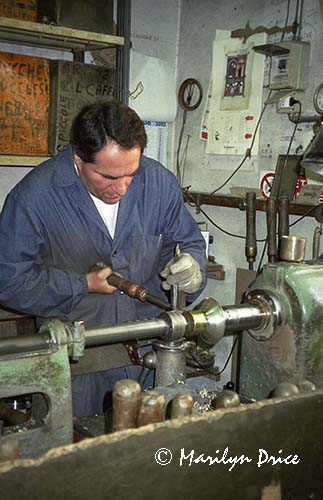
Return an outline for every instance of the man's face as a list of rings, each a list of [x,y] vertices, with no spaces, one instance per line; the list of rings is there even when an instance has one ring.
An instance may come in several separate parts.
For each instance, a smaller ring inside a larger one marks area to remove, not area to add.
[[[81,181],[85,188],[92,194],[107,204],[116,204],[125,195],[130,184],[139,167],[141,152],[140,146],[136,146],[129,150],[121,149],[118,144],[111,142],[104,147],[101,151],[96,154],[95,163],[91,163],[83,162],[79,156],[75,154],[74,157]]]

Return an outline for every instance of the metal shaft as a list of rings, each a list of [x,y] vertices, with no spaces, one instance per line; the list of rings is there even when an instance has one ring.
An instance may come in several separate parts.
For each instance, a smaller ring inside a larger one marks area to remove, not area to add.
[[[0,355],[15,354],[34,351],[42,351],[50,349],[52,345],[52,340],[50,334],[46,333],[47,334],[29,336],[9,337],[0,339]]]
[[[262,310],[259,306],[248,303],[232,306],[224,306],[223,308],[225,320],[225,334],[238,331],[260,327],[266,315],[266,312]]]
[[[170,327],[164,319],[157,318],[155,319],[138,321],[136,322],[123,323],[106,327],[90,329],[85,331],[85,343],[86,347],[103,345],[139,339],[146,339],[158,337],[165,335]]]
[[[86,347],[112,344],[131,340],[161,338],[164,342],[157,343],[157,373],[164,385],[168,385],[165,380],[171,383],[183,376],[185,379],[185,350],[182,338],[198,335],[208,343],[213,345],[219,341],[224,334],[247,329],[256,329],[261,327],[270,313],[259,298],[258,302],[252,301],[239,305],[221,307],[218,303],[214,309],[210,308],[206,311],[194,311],[176,312],[164,313],[160,318],[123,323],[115,325],[85,330],[84,334]],[[28,337],[13,337],[0,339],[0,355],[50,350],[59,348],[60,343],[69,345],[74,343],[73,327],[59,321],[55,321],[48,326],[43,325],[39,334]]]

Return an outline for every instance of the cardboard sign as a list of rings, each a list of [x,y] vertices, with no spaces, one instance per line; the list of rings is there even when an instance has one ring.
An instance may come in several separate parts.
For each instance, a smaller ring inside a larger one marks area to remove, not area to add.
[[[16,0],[0,0],[0,16],[5,17],[19,19],[26,21],[37,22],[37,0],[19,0],[19,2]]]
[[[77,114],[84,106],[98,102],[111,100],[117,97],[116,82],[116,73],[115,69],[83,63],[68,61],[54,60],[50,62],[51,72],[51,97],[50,120],[50,133],[49,150],[50,154],[56,154],[58,150],[70,142],[70,131],[73,120]]]
[[[302,187],[299,195],[297,198],[296,202],[306,204],[317,205],[322,202],[323,185],[313,185],[307,184]]]
[[[43,155],[48,155],[49,110],[50,92],[49,67],[49,61],[46,59],[6,53],[0,53],[0,154]]]

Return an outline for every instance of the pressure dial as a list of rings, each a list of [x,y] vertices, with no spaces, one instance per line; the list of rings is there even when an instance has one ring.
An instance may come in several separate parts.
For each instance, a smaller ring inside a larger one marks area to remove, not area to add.
[[[313,100],[314,107],[318,114],[323,114],[323,82],[319,84],[314,93]]]

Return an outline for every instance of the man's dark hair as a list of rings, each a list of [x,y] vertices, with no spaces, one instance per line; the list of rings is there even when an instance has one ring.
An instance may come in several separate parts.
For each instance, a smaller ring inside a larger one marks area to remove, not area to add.
[[[147,137],[143,123],[135,111],[128,107],[128,106],[117,101],[108,101],[89,105],[83,108],[75,118],[71,130],[71,141],[75,153],[85,162],[94,162],[96,154],[109,142],[115,142],[122,148],[128,150],[139,145],[142,153],[147,143]]]

